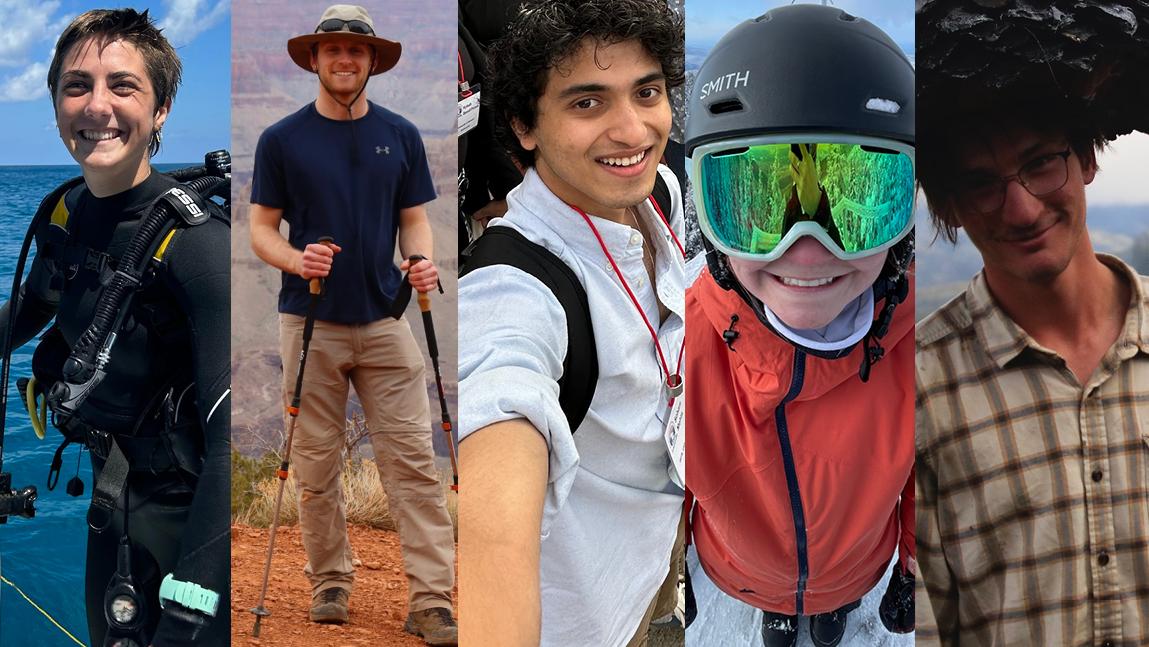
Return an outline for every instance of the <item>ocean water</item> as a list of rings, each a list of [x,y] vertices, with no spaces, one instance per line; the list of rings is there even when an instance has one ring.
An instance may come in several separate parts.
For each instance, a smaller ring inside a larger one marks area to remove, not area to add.
[[[34,519],[12,518],[0,528],[0,574],[12,584],[0,582],[0,645],[35,645],[43,647],[68,647],[76,644],[13,588],[13,584],[85,645],[88,641],[83,582],[86,538],[86,513],[92,487],[90,463],[86,451],[79,463],[79,474],[85,484],[85,495],[74,499],[64,492],[64,484],[76,474],[78,451],[73,444],[65,452],[59,487],[50,492],[46,486],[47,471],[62,436],[50,427],[44,440],[37,439],[15,389],[16,378],[30,375],[35,341],[13,352],[8,389],[7,423],[3,447],[3,470],[13,474],[13,487],[38,486],[37,514]],[[80,171],[76,166],[42,166],[38,167],[0,167],[0,303],[7,302],[20,248],[27,228],[43,196]],[[35,245],[24,272],[35,253]],[[176,168],[189,165],[170,165]]]

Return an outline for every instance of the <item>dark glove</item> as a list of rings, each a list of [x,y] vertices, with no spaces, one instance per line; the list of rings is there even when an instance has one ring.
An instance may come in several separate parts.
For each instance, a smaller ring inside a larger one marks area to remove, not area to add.
[[[879,608],[879,616],[886,629],[893,633],[908,633],[914,631],[915,625],[915,576],[910,574],[900,563],[895,565],[886,591],[882,598]]]

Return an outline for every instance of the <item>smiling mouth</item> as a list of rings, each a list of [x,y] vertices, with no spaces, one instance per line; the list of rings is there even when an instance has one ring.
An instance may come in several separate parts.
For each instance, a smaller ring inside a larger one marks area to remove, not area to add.
[[[97,142],[115,139],[123,135],[123,131],[116,129],[85,129],[79,131],[80,138],[88,141]]]
[[[649,149],[645,149],[634,155],[626,157],[601,157],[596,159],[598,163],[610,166],[623,168],[633,166],[640,163],[644,160]]]
[[[1039,238],[1052,228],[1053,224],[1048,225],[1039,229],[1031,230],[1025,232],[1020,235],[1007,236],[1004,240],[1008,243],[1015,244],[1021,244],[1033,241]]]
[[[834,282],[839,277],[830,277],[811,279],[801,279],[792,277],[776,276],[775,278],[785,285],[791,287],[810,288],[826,286]]]
[[[354,77],[357,73],[353,71],[337,71],[333,72],[334,76],[343,77]]]

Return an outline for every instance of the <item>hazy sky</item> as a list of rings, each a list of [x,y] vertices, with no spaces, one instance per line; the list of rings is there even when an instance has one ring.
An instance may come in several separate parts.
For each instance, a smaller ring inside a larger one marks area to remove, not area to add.
[[[1093,182],[1087,189],[1087,197],[1090,204],[1149,204],[1149,182],[1147,176],[1149,165],[1149,135],[1138,132],[1117,139],[1109,149],[1100,154],[1098,159],[1101,169]],[[1149,220],[1149,211],[1145,215]]]
[[[0,91],[0,117],[6,125],[0,152],[0,165],[41,164],[74,164],[58,137],[51,103],[47,95],[46,74],[57,38],[74,17],[89,9],[129,5],[139,9],[149,9],[180,56],[183,64],[183,80],[164,130],[164,145],[155,162],[202,162],[204,152],[229,146],[230,133],[230,0],[143,0],[135,2],[115,2],[84,0],[0,0]]]

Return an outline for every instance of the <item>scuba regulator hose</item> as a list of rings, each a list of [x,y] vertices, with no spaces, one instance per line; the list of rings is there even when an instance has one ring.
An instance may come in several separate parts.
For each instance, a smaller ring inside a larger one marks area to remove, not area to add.
[[[51,216],[51,210],[43,208],[49,201],[61,197],[66,191],[79,184],[83,178],[73,178],[44,199],[26,232],[14,271],[7,323],[3,336],[3,353],[0,368],[0,524],[6,523],[8,516],[15,515],[31,518],[35,513],[36,487],[28,486],[15,491],[11,486],[11,474],[3,472],[3,446],[6,428],[7,401],[14,328],[22,297],[20,289],[29,252],[36,233]],[[107,289],[97,307],[97,317],[87,331],[68,362],[73,380],[82,380],[76,393],[67,385],[54,391],[69,413],[73,413],[102,376],[102,367],[107,361],[118,320],[122,320],[112,303],[119,303],[138,282],[142,269],[132,276],[118,271],[112,281],[118,285],[116,302],[110,301]],[[172,171],[169,175],[206,198],[219,194],[226,202],[229,198],[231,162],[229,151],[221,150],[205,154],[205,165]],[[201,211],[192,196],[179,189],[172,189],[165,196],[178,201],[173,205],[161,199],[143,226],[154,234],[162,228],[164,220],[179,215],[186,219],[200,217],[191,211]],[[130,264],[121,262],[120,266],[133,269],[141,260],[146,262],[150,239],[142,239],[138,231],[130,247],[137,248]]]
[[[163,241],[162,230],[174,228],[180,218],[192,225],[205,221],[210,216],[199,205],[198,196],[210,197],[217,192],[230,190],[230,179],[209,175],[196,178],[179,187],[173,187],[157,199],[154,207],[138,228],[119,262],[117,270],[103,291],[95,308],[92,322],[78,339],[63,367],[63,380],[53,385],[47,396],[54,411],[68,417],[74,414],[94,388],[102,381],[116,335],[127,313],[125,301],[133,296],[143,277],[151,256]]]

